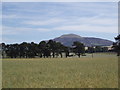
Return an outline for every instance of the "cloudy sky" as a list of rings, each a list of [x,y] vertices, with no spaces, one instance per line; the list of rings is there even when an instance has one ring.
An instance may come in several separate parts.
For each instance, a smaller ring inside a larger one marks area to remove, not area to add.
[[[8,43],[20,43],[24,41],[29,42],[33,42],[31,41],[38,43],[42,40],[46,40],[54,38],[64,34],[68,34],[71,33],[79,35],[85,37],[96,37],[110,40],[114,41],[114,37],[117,36],[118,30],[118,25],[117,27],[118,21],[118,3],[116,2],[67,2],[18,2],[3,2],[2,5],[2,25],[3,31],[2,29],[3,42]]]

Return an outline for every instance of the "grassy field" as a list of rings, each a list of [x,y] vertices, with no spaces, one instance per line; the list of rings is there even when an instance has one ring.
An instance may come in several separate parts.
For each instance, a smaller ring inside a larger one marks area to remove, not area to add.
[[[95,58],[91,58],[89,54],[88,56],[90,57],[74,58],[56,58],[52,59],[48,58],[42,59],[44,58],[28,59],[3,59],[3,73],[2,80],[3,88],[117,88],[118,86],[118,59],[115,55],[109,54],[97,54],[93,57]]]

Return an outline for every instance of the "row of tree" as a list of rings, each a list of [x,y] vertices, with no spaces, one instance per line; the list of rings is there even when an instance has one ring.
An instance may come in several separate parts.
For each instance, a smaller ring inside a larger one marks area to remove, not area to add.
[[[20,44],[6,44],[4,43],[0,44],[1,45],[1,49],[3,58],[5,57],[16,58],[31,58],[38,57],[42,58],[42,57],[46,58],[51,57],[49,58],[53,57],[54,58],[60,56],[62,59],[63,55],[66,57],[76,56],[81,57],[79,56],[84,55],[85,52],[89,53],[100,52],[107,52],[108,50],[108,48],[106,47],[102,47],[98,46],[94,47],[88,47],[88,48],[86,51],[85,48],[84,44],[76,41],[75,43],[74,41],[72,47],[68,47],[63,45],[59,42],[58,42],[51,40],[47,41],[49,42],[43,41],[42,41],[38,44],[37,44],[33,42],[30,43],[24,42]]]
[[[108,50],[108,47],[94,46],[90,47],[88,47],[88,49],[84,52],[89,53],[102,52],[109,52],[111,50]]]
[[[43,57],[46,58],[51,57],[55,58],[53,57],[58,57],[60,55],[62,59],[63,55],[64,52],[65,56],[66,57],[70,56],[69,53],[72,52],[76,54],[74,55],[79,55],[77,56],[81,57],[79,56],[85,52],[84,45],[82,43],[78,42],[74,42],[73,45],[74,48],[68,47],[67,47],[63,45],[59,42],[56,42],[52,40],[47,41],[49,42],[42,41],[38,44],[37,44],[33,42],[30,43],[24,42],[20,44],[7,44],[7,45],[4,43],[1,44],[1,46],[2,56],[4,57],[6,56],[12,58],[18,58],[16,57],[23,58],[33,58],[37,56],[41,58]]]
[[[30,43],[24,42],[20,44],[8,44],[2,43],[0,44],[0,48],[1,54],[4,59],[4,57],[17,58],[32,58],[36,57],[36,56],[41,58],[43,57],[45,58],[52,57],[54,58],[60,56],[62,58],[64,53],[65,58],[66,57],[70,57],[76,55],[79,57],[85,53],[89,53],[102,52],[107,52],[109,51],[107,47],[102,47],[98,46],[92,47],[88,47],[88,48],[86,51],[85,48],[84,44],[81,43],[76,41],[75,43],[74,41],[72,47],[68,47],[63,45],[59,42],[56,42],[52,40],[47,41],[49,42],[43,41],[42,41],[38,44],[37,44],[33,42]],[[115,38],[116,42],[113,43],[113,47],[114,51],[118,52],[117,53],[117,56],[120,56],[120,34],[116,37]]]

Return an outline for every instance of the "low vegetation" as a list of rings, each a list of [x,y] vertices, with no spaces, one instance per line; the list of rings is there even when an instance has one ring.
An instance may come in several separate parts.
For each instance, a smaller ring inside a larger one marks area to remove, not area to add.
[[[2,81],[3,85],[3,88],[117,88],[118,86],[118,62],[117,64],[118,58],[113,54],[105,54],[101,53],[103,54],[94,54],[94,58],[91,57],[91,53],[90,55],[86,55],[89,57],[73,58],[42,58],[18,59],[13,59],[7,58],[9,59],[3,59],[3,77]]]

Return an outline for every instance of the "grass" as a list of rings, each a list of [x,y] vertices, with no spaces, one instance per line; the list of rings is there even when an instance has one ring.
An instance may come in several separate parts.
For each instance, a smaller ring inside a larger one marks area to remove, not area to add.
[[[118,86],[118,59],[115,55],[111,55],[104,57],[103,58],[101,53],[101,57],[97,57],[97,55],[93,58],[89,57],[75,58],[51,58],[53,59],[47,58],[25,59],[3,59],[3,77],[2,82],[3,88],[117,88]]]

